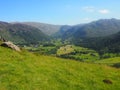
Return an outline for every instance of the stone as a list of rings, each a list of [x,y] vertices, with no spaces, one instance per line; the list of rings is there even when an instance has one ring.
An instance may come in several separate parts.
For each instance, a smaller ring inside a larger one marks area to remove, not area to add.
[[[107,84],[112,84],[112,81],[107,79],[104,79],[103,82]]]
[[[10,48],[16,51],[20,52],[21,51],[19,47],[11,42],[9,41],[5,42],[4,41],[1,45],[1,46]]]

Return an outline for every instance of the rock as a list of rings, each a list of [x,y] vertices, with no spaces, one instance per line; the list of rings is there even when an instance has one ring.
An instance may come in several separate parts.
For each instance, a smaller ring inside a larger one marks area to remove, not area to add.
[[[107,79],[104,79],[103,82],[107,84],[112,84],[112,81]]]
[[[3,42],[1,45],[1,46],[10,48],[16,51],[20,51],[19,52],[21,51],[19,47],[12,43],[13,42],[7,41],[9,42]]]

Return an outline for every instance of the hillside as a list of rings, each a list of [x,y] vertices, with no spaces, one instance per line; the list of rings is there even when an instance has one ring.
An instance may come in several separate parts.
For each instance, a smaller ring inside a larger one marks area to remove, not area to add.
[[[104,60],[97,61],[94,63],[101,64],[108,65],[119,69],[120,67],[120,57],[114,57],[114,58],[102,59]]]
[[[13,41],[15,43],[22,44],[26,44],[37,43],[41,41],[46,40],[48,38],[47,35],[46,35],[37,28],[30,26],[18,23],[14,24],[12,24],[4,22],[0,22],[0,36],[1,36],[7,40]]]
[[[120,20],[114,19],[100,19],[102,20],[95,21],[87,24],[79,25],[75,26],[71,28],[65,32],[64,32],[62,37],[65,39],[70,39],[79,40],[81,38],[86,38],[87,36],[87,38],[91,37],[89,38],[94,37],[102,37],[111,35],[119,32],[120,30]]]
[[[24,50],[21,52],[16,52],[10,49],[0,47],[0,90],[49,90],[47,89],[52,90],[120,90],[120,69],[109,67],[105,65],[93,64],[85,63],[69,60],[64,59],[60,59],[55,57],[48,56],[38,55],[37,56]]]
[[[53,34],[52,33],[52,37],[57,38],[61,38],[65,32],[73,27],[73,26],[68,25],[65,25],[61,26],[61,27],[58,31]]]
[[[103,19],[96,21],[86,24],[82,24],[73,26],[62,32],[61,30],[61,37],[63,41],[66,41],[70,43],[71,44],[72,44],[84,47],[93,49],[100,53],[100,54],[109,53],[119,53],[120,51],[120,45],[119,47],[120,41],[120,20],[116,19]],[[59,36],[59,35],[60,34],[56,35]]]
[[[63,25],[55,25],[42,23],[36,22],[22,22],[22,24],[30,25],[31,26],[35,27],[39,29],[44,33],[48,35],[51,35],[59,31],[62,26]]]
[[[80,41],[75,42],[77,41],[75,41],[73,42],[77,45],[78,45],[89,48],[93,49],[97,51],[102,54],[103,53],[115,53],[119,54],[120,50],[120,32],[118,32],[118,33],[104,37],[102,37],[94,38],[96,37],[92,38],[84,38],[84,40]]]
[[[96,63],[102,64],[113,65],[117,63],[120,63],[120,57],[113,57],[115,58],[111,58],[100,60],[101,61],[96,61]]]

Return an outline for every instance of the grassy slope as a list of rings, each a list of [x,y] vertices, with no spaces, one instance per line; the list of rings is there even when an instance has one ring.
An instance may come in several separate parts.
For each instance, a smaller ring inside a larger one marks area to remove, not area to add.
[[[97,61],[96,62],[96,63],[105,64],[112,65],[116,63],[120,63],[120,57],[113,57],[115,58],[110,58]]]
[[[55,57],[43,56],[36,56],[30,53],[23,51],[25,52],[20,53],[13,51],[10,49],[8,49],[0,47],[0,90],[120,90],[120,69],[117,69],[102,65],[93,64],[83,63],[75,61],[56,58]],[[114,83],[112,84],[107,84],[103,83],[103,79],[108,79],[112,81]]]

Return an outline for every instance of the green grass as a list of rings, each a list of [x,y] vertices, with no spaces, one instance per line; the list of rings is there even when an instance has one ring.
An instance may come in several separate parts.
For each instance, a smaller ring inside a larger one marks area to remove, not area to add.
[[[23,47],[29,51],[34,52],[38,54],[47,55],[54,55],[55,57],[57,49],[56,46],[45,46],[41,45],[38,47],[27,47],[29,46]]]
[[[75,46],[73,45],[68,45],[60,47],[57,51],[57,55],[64,58],[73,59],[81,61],[85,61],[89,62],[94,61],[99,59],[99,54],[95,51],[87,48]]]
[[[72,45],[68,45],[60,47],[57,51],[57,55],[61,55],[68,54],[75,51],[74,50],[74,49]]]
[[[59,58],[48,56],[39,55],[37,56],[33,54],[23,50],[22,52],[16,52],[10,49],[0,47],[0,90],[120,90],[120,69],[109,67],[105,65],[92,64],[79,62],[72,60],[61,59]],[[107,79],[112,81],[114,83],[110,84],[107,84],[102,81],[105,79]]]
[[[112,65],[116,63],[120,63],[120,57],[113,57],[115,58],[110,58],[97,61],[96,62],[96,63],[103,64]]]

